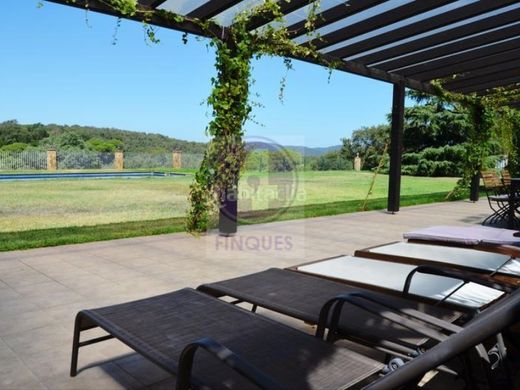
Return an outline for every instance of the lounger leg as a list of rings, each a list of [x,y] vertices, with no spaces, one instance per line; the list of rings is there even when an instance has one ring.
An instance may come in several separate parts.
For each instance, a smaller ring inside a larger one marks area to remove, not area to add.
[[[80,345],[79,346],[80,341],[81,325],[81,313],[78,313],[75,320],[73,339],[72,348],[71,362],[70,375],[72,377],[76,377],[77,373],[78,354]]]

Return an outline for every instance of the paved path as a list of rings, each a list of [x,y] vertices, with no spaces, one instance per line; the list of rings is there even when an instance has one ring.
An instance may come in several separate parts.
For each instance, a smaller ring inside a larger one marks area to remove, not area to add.
[[[80,309],[112,304],[162,293],[185,287],[259,271],[269,267],[284,267],[308,261],[341,254],[349,254],[357,249],[400,239],[403,232],[416,228],[439,224],[472,224],[481,222],[488,214],[487,202],[481,201],[477,203],[457,202],[408,207],[395,215],[378,211],[240,227],[239,236],[224,239],[212,234],[197,239],[183,233],[31,250],[0,253],[0,389],[65,389],[172,388],[172,380],[166,373],[149,363],[116,340],[112,340],[80,349],[79,368],[86,368],[75,378],[69,378],[68,374],[74,314]],[[101,332],[91,331],[93,335]]]

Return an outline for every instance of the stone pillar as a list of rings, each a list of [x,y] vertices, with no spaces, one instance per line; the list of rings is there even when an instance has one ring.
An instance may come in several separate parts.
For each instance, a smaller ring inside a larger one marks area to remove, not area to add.
[[[176,169],[181,169],[182,167],[182,151],[178,150],[174,150],[172,154],[173,168]]]
[[[124,166],[124,156],[123,151],[119,150],[115,152],[114,167],[114,169],[119,170],[123,170]]]
[[[354,160],[354,170],[356,171],[360,171],[361,169],[361,157],[360,159],[359,154],[358,152]]]
[[[57,169],[57,153],[56,149],[49,149],[47,152],[47,170],[52,171],[56,171]]]

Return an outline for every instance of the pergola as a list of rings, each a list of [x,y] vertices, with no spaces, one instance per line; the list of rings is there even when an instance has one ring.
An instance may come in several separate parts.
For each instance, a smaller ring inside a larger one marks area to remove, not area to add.
[[[303,46],[313,44],[326,59],[338,64],[336,69],[394,84],[393,93],[388,210],[394,212],[399,211],[402,143],[404,118],[405,87],[432,94],[436,93],[430,80],[445,79],[444,87],[452,92],[486,94],[496,87],[519,87],[520,80],[520,1],[512,0],[322,0],[315,25],[321,37],[310,42],[306,24],[309,6],[314,0],[279,0],[279,4],[285,16],[284,20],[294,42]],[[208,35],[208,31],[201,29],[193,18],[211,21],[212,34],[220,36],[224,40],[236,14],[244,10],[257,6],[263,0],[138,0],[138,5],[145,10],[167,10],[186,17],[181,22],[155,12],[148,22],[152,24],[197,35]],[[103,0],[46,0],[121,17]],[[250,30],[257,29],[273,21],[261,17],[251,20]],[[318,63],[314,57],[296,59]],[[512,101],[509,105],[520,108],[520,101]]]

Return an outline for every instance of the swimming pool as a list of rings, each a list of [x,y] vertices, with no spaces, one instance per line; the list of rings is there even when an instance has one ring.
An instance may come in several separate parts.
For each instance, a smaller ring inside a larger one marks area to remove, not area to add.
[[[46,173],[24,174],[0,174],[0,181],[27,180],[39,180],[62,179],[104,179],[123,178],[128,179],[135,178],[158,177],[172,177],[185,176],[185,174],[164,172],[77,172],[75,173]]]

